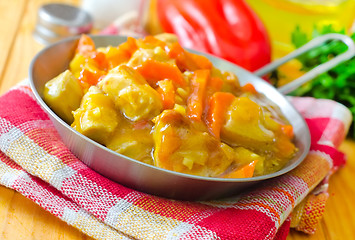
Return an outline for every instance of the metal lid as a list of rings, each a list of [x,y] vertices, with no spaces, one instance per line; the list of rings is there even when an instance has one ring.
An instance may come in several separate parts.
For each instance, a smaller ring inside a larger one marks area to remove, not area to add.
[[[38,10],[37,23],[33,34],[36,40],[44,44],[49,44],[57,41],[63,38],[84,33],[88,33],[92,29],[93,23],[92,17],[85,11],[79,8],[69,5],[55,3],[57,4],[48,4],[44,5]]]

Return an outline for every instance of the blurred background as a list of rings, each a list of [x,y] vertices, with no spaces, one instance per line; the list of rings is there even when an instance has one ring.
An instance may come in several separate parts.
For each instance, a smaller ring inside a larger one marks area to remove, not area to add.
[[[288,54],[316,37],[329,33],[339,33],[351,36],[355,41],[355,0],[211,0],[207,1],[201,0],[143,0],[119,1],[105,0],[101,1],[83,0],[77,5],[93,16],[93,33],[120,34],[138,36],[168,32],[175,33],[184,47],[210,53],[235,63],[252,72],[271,62]],[[352,58],[293,91],[290,95],[333,99],[347,106],[355,118],[355,58]],[[301,76],[306,72],[344,52],[347,48],[343,43],[336,41],[330,41],[284,64],[265,78],[276,87],[282,86]],[[350,137],[355,138],[355,130],[353,124],[349,132]]]
[[[3,10],[2,21],[3,34],[1,44],[5,56],[12,51],[23,55],[25,60],[11,59],[18,67],[17,71],[6,71],[3,77],[7,79],[22,79],[28,76],[27,70],[31,58],[46,45],[68,36],[84,33],[97,34],[118,34],[136,36],[161,33],[165,31],[175,33],[183,46],[213,54],[235,63],[252,72],[267,64],[289,53],[318,36],[328,33],[343,33],[355,39],[355,0],[207,0],[129,0],[64,0],[60,1],[42,0],[17,0],[11,4],[4,0],[0,0],[0,6]],[[291,95],[333,99],[346,105],[355,117],[355,58],[348,61],[323,74],[296,90]],[[334,41],[325,44],[281,66],[266,78],[275,86],[281,86],[295,79],[311,69],[345,51],[346,47],[342,43]],[[10,87],[11,82],[3,81],[0,86],[0,90],[4,91]],[[0,60],[0,67],[4,69],[13,63]],[[348,136],[355,138],[355,133],[353,125]],[[26,46],[32,39],[36,39],[37,45]],[[11,36],[18,32],[16,40],[12,41]],[[23,18],[23,23],[16,20]],[[72,7],[69,12],[67,7]]]

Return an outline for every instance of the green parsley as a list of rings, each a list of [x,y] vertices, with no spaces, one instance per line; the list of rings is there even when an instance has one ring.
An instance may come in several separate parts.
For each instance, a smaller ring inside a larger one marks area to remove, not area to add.
[[[305,84],[294,91],[289,95],[302,96],[311,96],[317,98],[323,98],[332,99],[348,107],[352,114],[355,120],[355,56],[353,58],[335,67],[329,71],[320,75],[311,81]],[[302,70],[307,71],[327,61],[337,55],[345,51],[347,47],[345,44],[339,41],[330,41],[300,56],[298,59],[302,64]],[[303,33],[299,26],[297,27],[292,34],[292,44],[297,48],[303,45],[316,37],[329,33],[340,33],[345,34],[345,31],[335,31],[331,25],[329,26],[325,26],[320,29],[315,28],[311,36],[307,36],[307,34]],[[352,122],[348,136],[355,139],[355,133],[354,122]],[[355,32],[350,36],[355,42]]]

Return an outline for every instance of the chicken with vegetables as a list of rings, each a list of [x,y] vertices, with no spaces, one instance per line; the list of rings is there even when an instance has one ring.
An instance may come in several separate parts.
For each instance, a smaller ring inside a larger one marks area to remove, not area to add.
[[[139,39],[129,38],[121,45],[96,48],[91,38],[85,34],[81,36],[74,56],[69,65],[69,69],[46,83],[44,91],[44,99],[51,108],[77,131],[116,152],[145,163],[173,171],[207,177],[236,178],[245,178],[268,174],[279,170],[293,157],[297,150],[293,142],[293,128],[273,105],[249,83],[241,86],[236,75],[216,68],[206,57],[189,52],[182,48],[174,35],[162,34]]]

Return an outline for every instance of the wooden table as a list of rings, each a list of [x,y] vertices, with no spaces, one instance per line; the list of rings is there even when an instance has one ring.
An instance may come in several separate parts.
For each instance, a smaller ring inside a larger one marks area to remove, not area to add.
[[[31,60],[34,56],[43,46],[35,41],[32,36],[32,32],[36,21],[36,17],[37,9],[43,4],[52,1],[38,0],[0,0],[0,50],[0,94],[6,92],[9,88],[28,76],[28,69]],[[0,239],[5,240],[22,240],[34,239],[38,240],[55,239],[67,240],[72,239],[76,240],[91,239],[72,227],[63,222],[42,209],[34,203],[13,190],[0,186]],[[323,220],[319,224],[317,232],[311,236],[299,233],[295,231],[291,231],[288,240],[308,239],[312,240],[321,239],[355,239],[355,186],[354,182],[355,160],[355,141],[347,140],[342,144],[341,148],[349,157],[347,166],[336,173],[330,180],[330,194]],[[77,4],[81,1],[69,1],[61,1],[63,2]]]

